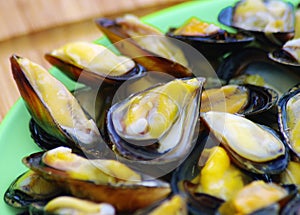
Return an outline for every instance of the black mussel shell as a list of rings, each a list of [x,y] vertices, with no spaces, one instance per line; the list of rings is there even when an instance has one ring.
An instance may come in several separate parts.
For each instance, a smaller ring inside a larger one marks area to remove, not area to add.
[[[293,87],[280,98],[278,104],[278,119],[280,131],[293,155],[296,155],[297,158],[300,158],[300,153],[296,151],[293,147],[291,143],[289,131],[290,131],[290,129],[287,123],[287,116],[288,118],[287,107],[288,101],[300,93],[300,84],[298,84]],[[294,119],[297,120],[298,118]]]
[[[174,28],[170,28],[166,35],[173,38],[180,40],[187,43],[195,48],[208,59],[215,59],[224,55],[229,52],[237,51],[254,41],[254,37],[253,37],[246,33],[240,32],[235,34],[226,32],[225,30],[221,30],[217,33],[209,36],[195,36],[177,35],[173,33],[176,29]]]
[[[294,34],[294,30],[289,31],[285,32],[280,32],[268,33],[263,31],[251,30],[242,29],[233,25],[232,20],[233,22],[233,16],[235,8],[238,4],[238,3],[234,6],[229,6],[221,10],[221,11],[218,16],[218,21],[226,26],[234,28],[240,31],[245,31],[249,33],[259,40],[263,46],[267,45],[271,46],[271,47],[275,45],[277,46],[281,46],[287,41],[293,38],[295,33]],[[289,7],[291,7],[292,11],[293,11],[294,6],[290,3],[288,3]],[[294,22],[294,20],[291,21]]]
[[[249,100],[247,105],[244,109],[241,114],[247,116],[252,116],[267,111],[275,105],[276,105],[278,98],[278,93],[274,90],[270,88],[262,87],[254,85],[246,84],[247,85],[243,85],[249,90]]]
[[[47,181],[37,174],[31,171],[27,171],[19,176],[14,180],[6,191],[4,195],[4,199],[5,203],[15,208],[23,209],[27,209],[32,203],[37,202],[45,202],[52,198],[56,197],[62,193],[61,189],[54,184]],[[40,186],[46,186],[46,185],[50,186],[49,188]]]
[[[298,193],[298,195],[287,203],[283,209],[281,213],[283,215],[295,215],[299,214],[300,208],[300,196]]]
[[[243,74],[247,67],[251,64],[258,62],[273,63],[268,57],[266,52],[260,49],[256,48],[246,48],[244,49],[233,53],[226,57],[217,69],[216,72],[219,78],[228,82],[229,80],[242,74]]]

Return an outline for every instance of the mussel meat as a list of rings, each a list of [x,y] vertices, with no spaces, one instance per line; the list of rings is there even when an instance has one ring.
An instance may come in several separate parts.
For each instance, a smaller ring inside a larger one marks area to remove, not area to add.
[[[44,131],[65,143],[72,148],[78,149],[88,153],[93,149],[95,154],[102,153],[98,149],[102,147],[100,143],[101,137],[100,133],[93,119],[90,118],[82,108],[76,99],[63,84],[53,77],[47,70],[35,63],[25,58],[14,55],[10,59],[14,78],[16,82],[22,97],[24,100],[27,108],[34,120]]]
[[[234,198],[229,201],[225,203],[219,208],[219,212],[221,215],[232,214],[243,214],[241,215],[250,214],[278,214],[283,206],[298,193],[295,185],[287,185],[283,187],[274,183],[267,183],[261,180],[257,180],[249,184],[239,191]]]
[[[159,84],[131,96],[127,99],[116,104],[108,111],[108,130],[114,149],[118,154],[131,160],[146,161],[151,160],[159,162],[164,161],[172,161],[180,159],[185,156],[192,149],[195,142],[195,130],[198,120],[200,105],[200,96],[204,79],[202,78],[194,78],[190,79],[175,79],[164,84]]]
[[[201,112],[216,111],[241,114],[247,116],[255,115],[266,111],[273,107],[277,103],[278,97],[278,93],[270,88],[263,87],[252,85],[247,84],[245,85],[226,85],[220,88],[214,88],[205,90],[202,95],[201,108]]]
[[[136,212],[134,215],[166,215],[164,214],[173,215],[187,215],[188,213],[188,211],[185,200],[182,196],[178,195],[174,195],[169,198],[156,203],[148,208],[146,208]]]
[[[215,59],[225,54],[226,53],[236,51],[240,49],[254,41],[254,37],[248,35],[244,33],[240,32],[234,34],[222,29],[217,25],[200,20],[195,17],[193,17],[188,20],[181,26],[177,28],[170,28],[166,35],[173,38],[178,39],[189,44],[195,48],[203,54],[207,58],[211,59],[211,58]]]
[[[241,0],[236,3],[233,7],[231,6],[224,8],[219,15],[218,19],[221,23],[239,30],[246,31],[252,34],[259,40],[262,42],[262,45],[266,45],[266,42],[271,44],[280,46],[286,42],[294,37],[294,32],[295,18],[294,9],[293,5],[284,1],[280,0]]]
[[[277,174],[283,171],[287,167],[288,161],[288,152],[284,144],[275,131],[265,126],[261,126],[243,117],[228,113],[216,112],[211,111],[206,113],[202,113],[201,117],[207,126],[216,138],[228,152],[230,156],[236,165],[245,170],[257,174]]]
[[[75,42],[68,43],[59,48],[52,51],[44,56],[50,63],[58,68],[72,79],[76,81],[83,82],[88,85],[93,85],[97,84],[99,85],[103,82],[112,84],[121,83],[126,80],[135,76],[142,74],[144,70],[141,66],[136,64],[133,60],[124,56],[119,56],[115,54],[110,50],[102,45],[88,42],[79,41]]]
[[[110,40],[118,49],[123,54],[130,57],[143,66],[149,71],[154,71],[165,72],[177,78],[192,77],[193,75],[188,66],[188,62],[182,50],[172,43],[169,38],[165,37],[159,30],[149,25],[145,24],[136,17],[132,15],[128,15],[112,20],[104,18],[97,19],[96,23],[99,28]]]
[[[50,215],[48,214],[55,215],[74,214],[87,215],[115,215],[116,213],[115,209],[112,205],[105,203],[96,203],[86,200],[84,200],[77,198],[69,196],[61,196],[51,200],[46,204],[45,205],[41,205],[36,203],[32,204],[29,209],[30,215]]]
[[[90,200],[96,202],[105,202],[113,205],[119,211],[124,211],[131,212],[146,207],[155,202],[164,199],[170,192],[170,188],[168,183],[158,180],[143,180],[143,177],[125,165],[115,160],[103,160],[99,159],[95,160],[89,160],[79,156],[71,152],[70,148],[61,147],[42,153],[36,153],[24,158],[23,161],[25,165],[45,178],[58,184],[62,189],[76,197]]]
[[[294,154],[299,158],[300,158],[300,121],[299,117],[300,111],[300,85],[296,85],[282,96],[279,101],[278,104],[279,120],[279,124],[280,130],[284,137],[289,147]]]

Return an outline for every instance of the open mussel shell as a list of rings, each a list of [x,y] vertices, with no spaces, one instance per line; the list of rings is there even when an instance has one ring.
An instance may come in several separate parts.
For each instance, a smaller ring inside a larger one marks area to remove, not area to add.
[[[26,209],[30,206],[29,205],[35,202],[45,202],[52,198],[53,198],[61,194],[61,189],[58,188],[56,184],[45,180],[44,178],[34,172],[29,170],[18,177],[14,180],[6,191],[4,195],[4,201],[9,205],[15,208]]]
[[[134,183],[126,184],[104,183],[106,184],[97,183],[90,180],[83,180],[71,178],[67,172],[53,168],[44,164],[42,161],[42,157],[44,153],[35,153],[23,159],[23,163],[31,169],[46,179],[56,183],[65,191],[76,197],[98,202],[105,202],[111,204],[119,211],[124,211],[131,212],[148,206],[155,202],[167,197],[170,192],[170,188],[168,183],[158,180],[147,180]]]
[[[133,59],[138,63],[143,66],[149,71],[165,72],[177,78],[192,77],[193,75],[189,68],[187,66],[187,62],[181,50],[169,41],[170,39],[166,37],[161,33],[142,23],[135,18],[129,17],[129,19],[125,18],[126,19],[121,18],[113,20],[105,18],[100,18],[96,20],[96,23],[99,28],[123,55],[131,57]],[[151,47],[155,47],[157,43],[161,46],[154,51],[150,51]],[[130,31],[134,32],[135,37],[130,35]],[[165,57],[164,53],[169,53]],[[144,43],[143,39],[147,39]]]
[[[289,159],[288,149],[286,147],[284,143],[276,132],[272,129],[268,127],[256,124],[248,119],[233,114],[218,112],[211,112],[213,111],[201,114],[201,118],[205,124],[210,130],[216,138],[226,150],[235,164],[246,171],[256,174],[267,175],[273,175],[281,173],[287,167]]]
[[[226,112],[231,113],[236,113],[247,117],[260,114],[267,111],[276,105],[278,98],[278,93],[274,90],[270,88],[253,85],[249,84],[243,85],[226,85],[220,88],[214,88],[208,89],[202,93],[202,97],[201,112],[216,111]]]
[[[99,144],[101,141],[103,145],[106,145],[106,142],[109,141],[106,132],[106,113],[111,106],[112,99],[116,88],[114,85],[103,85],[98,89],[84,87],[71,92],[78,101],[86,113],[92,117],[96,124],[99,130],[101,135],[101,139],[99,139]],[[29,123],[29,127],[31,136],[34,141],[41,149],[48,150],[53,149],[60,146],[65,146],[70,147],[78,154],[90,156],[94,157],[105,156],[104,153],[99,154],[96,150],[87,150],[83,151],[82,149],[70,144],[69,142],[63,141],[59,139],[45,130],[32,118]],[[92,99],[95,98],[95,101]]]
[[[266,214],[281,214],[282,209],[298,194],[297,186],[293,184],[284,185],[280,185],[275,183],[266,183],[262,181],[253,181],[251,184],[247,185],[244,189],[239,192],[235,198],[229,201],[224,203],[219,209],[217,213],[221,215],[238,214],[259,215]],[[262,202],[257,202],[261,198],[263,198]],[[268,195],[264,196],[264,193]]]
[[[107,128],[110,139],[113,145],[112,147],[120,159],[125,162],[136,163],[137,166],[142,165],[148,166],[148,168],[142,167],[140,171],[148,171],[152,172],[152,167],[163,172],[162,174],[169,172],[177,166],[190,153],[196,142],[198,134],[200,101],[200,96],[204,79],[202,78],[193,78],[191,79],[175,79],[166,83],[153,86],[141,92],[134,94],[128,98],[112,106],[109,111],[107,117]],[[139,123],[143,122],[144,126]]]
[[[75,43],[70,43],[60,48],[46,54],[45,55],[46,60],[65,74],[74,81],[78,81],[84,83],[89,86],[98,85],[102,84],[102,82],[110,84],[120,84],[130,78],[140,76],[146,70],[142,66],[136,63],[130,59],[123,56],[118,56],[108,49],[100,45],[84,42],[73,42]]]
[[[249,26],[245,27],[240,27],[234,23],[234,16],[236,9],[240,5],[246,1],[239,1],[233,6],[229,6],[225,8],[219,13],[218,17],[218,21],[226,26],[234,28],[240,31],[244,31],[249,33],[251,34],[259,40],[263,46],[267,44],[272,47],[272,46],[276,45],[277,46],[281,46],[287,41],[293,38],[295,33],[294,27],[295,19],[294,10],[294,6],[290,3],[285,3],[287,8],[289,8],[284,12],[287,13],[286,17],[288,17],[288,21],[283,21],[283,24],[288,25],[285,29],[287,29],[282,31],[278,30],[272,31],[256,30]],[[264,0],[263,3],[271,2],[267,0]],[[283,1],[278,1],[281,2],[285,2]]]
[[[282,65],[288,66],[290,68],[297,69],[299,70],[300,69],[299,56],[299,47],[300,39],[294,39],[286,42],[281,49],[278,49],[271,52],[268,55],[270,59]]]
[[[208,59],[215,59],[222,56],[227,53],[240,50],[240,49],[254,41],[254,37],[248,35],[248,34],[240,32],[235,34],[226,32],[223,30],[221,30],[215,34],[207,36],[194,36],[178,35],[174,34],[175,28],[170,28],[166,35],[173,38],[183,41],[192,46],[196,49]]]
[[[300,98],[300,85],[298,84],[292,88],[281,97],[278,103],[278,109],[279,117],[278,115],[279,127],[281,132],[290,149],[293,153],[298,159],[300,158],[299,141],[299,128],[300,122],[299,118],[300,104],[299,106]]]
[[[94,121],[82,108],[76,99],[63,84],[53,77],[47,70],[25,58],[14,55],[10,58],[11,63],[12,73],[19,89],[21,95],[25,102],[27,108],[32,117],[39,127],[46,131],[49,135],[54,137],[65,143],[70,147],[79,149],[88,153],[92,150],[94,154],[101,151],[100,149],[103,145],[101,142],[101,135]]]

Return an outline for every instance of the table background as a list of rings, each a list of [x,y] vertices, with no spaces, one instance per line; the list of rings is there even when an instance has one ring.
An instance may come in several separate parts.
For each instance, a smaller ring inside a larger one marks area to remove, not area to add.
[[[115,17],[127,13],[131,13],[140,16],[186,1],[187,0],[87,0],[50,0],[12,0],[8,1],[0,1],[0,85],[1,89],[0,98],[0,123],[13,105],[20,97],[18,90],[11,73],[9,58],[13,53],[27,58],[47,68],[51,67],[44,59],[44,54],[68,42],[78,40],[93,41],[102,36],[102,34],[95,24],[94,19],[100,17]]]

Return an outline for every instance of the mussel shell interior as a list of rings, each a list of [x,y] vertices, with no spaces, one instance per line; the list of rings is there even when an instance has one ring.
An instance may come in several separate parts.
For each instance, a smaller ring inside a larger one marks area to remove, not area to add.
[[[278,99],[278,93],[274,90],[270,88],[263,87],[247,84],[248,85],[243,85],[248,89],[249,93],[249,100],[247,105],[244,109],[240,114],[247,116],[255,115],[266,111],[273,107],[277,103]]]
[[[279,49],[268,53],[268,57],[275,62],[276,62],[282,65],[294,67],[299,67],[300,70],[300,65],[296,59],[290,54],[284,50],[283,49]]]

